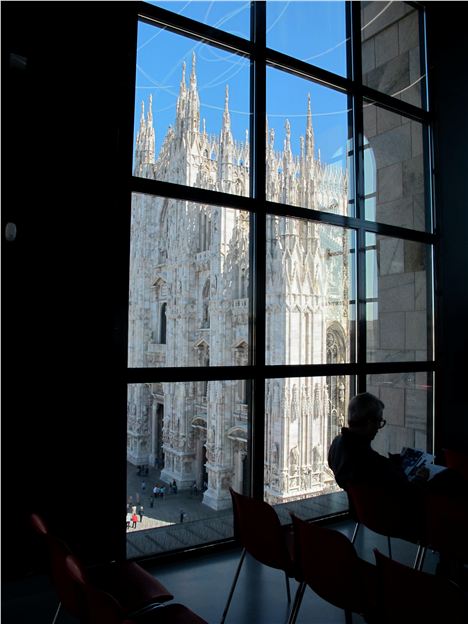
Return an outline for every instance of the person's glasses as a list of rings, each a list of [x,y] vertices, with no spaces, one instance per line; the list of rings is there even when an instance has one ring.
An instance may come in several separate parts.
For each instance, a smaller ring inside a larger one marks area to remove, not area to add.
[[[386,426],[386,421],[385,419],[381,419],[378,423],[378,428],[381,429]]]

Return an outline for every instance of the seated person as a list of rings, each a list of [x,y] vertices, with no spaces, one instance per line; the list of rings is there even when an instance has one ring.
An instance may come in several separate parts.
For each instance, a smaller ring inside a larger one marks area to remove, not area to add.
[[[357,395],[350,400],[348,407],[348,427],[343,427],[341,433],[333,441],[328,452],[328,463],[334,474],[337,484],[346,491],[348,483],[362,483],[380,485],[390,488],[401,489],[407,489],[410,485],[398,461],[383,456],[371,448],[371,442],[376,436],[379,430],[385,426],[386,422],[383,418],[384,403],[373,395],[366,392]]]
[[[386,423],[383,417],[384,403],[379,399],[368,392],[357,395],[350,400],[348,407],[348,427],[343,427],[341,433],[333,441],[328,452],[328,463],[335,476],[337,484],[346,491],[351,483],[381,486],[391,495],[395,505],[403,510],[408,530],[415,536],[422,534],[424,519],[424,508],[425,486],[424,475],[410,482],[402,469],[399,455],[388,457],[381,455],[372,448],[371,443],[379,431]]]
[[[400,510],[404,525],[413,536],[421,536],[425,522],[426,496],[430,493],[441,493],[464,501],[468,500],[466,483],[455,471],[447,469],[437,474],[428,482],[428,469],[422,468],[410,482],[401,465],[401,456],[397,454],[386,457],[373,450],[371,443],[380,429],[387,423],[383,417],[384,403],[372,394],[366,392],[357,395],[350,400],[348,407],[348,427],[343,427],[341,433],[333,440],[328,453],[328,463],[335,476],[337,484],[346,491],[350,484],[358,484],[375,485],[384,488],[392,498],[392,503]]]

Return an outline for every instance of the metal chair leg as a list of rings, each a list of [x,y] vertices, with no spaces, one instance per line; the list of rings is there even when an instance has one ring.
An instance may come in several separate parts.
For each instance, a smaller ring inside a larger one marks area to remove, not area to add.
[[[287,598],[289,604],[291,602],[291,598],[290,587],[289,578],[286,572],[285,573],[286,584],[287,592]]]
[[[301,604],[306,587],[306,583],[302,581],[299,585],[297,590],[291,611],[289,617],[287,624],[295,624]]]
[[[356,522],[351,540],[351,542],[353,545],[355,541],[357,536],[360,525],[360,523],[358,522]]]
[[[220,624],[223,624],[225,620],[232,598],[237,582],[243,562],[245,558],[246,552],[245,547],[242,551],[241,556],[234,578],[230,591],[224,611],[221,619]]]
[[[61,602],[59,602],[58,606],[55,613],[54,617],[52,621],[52,624],[56,624],[55,623],[58,617],[59,613],[61,609]]]
[[[345,624],[352,624],[353,622],[352,611],[348,610],[350,609],[346,609],[344,610],[345,614]]]
[[[413,568],[418,570],[422,570],[427,549],[427,547],[420,544],[418,544],[418,546],[414,563]]]
[[[388,545],[389,558],[392,559],[391,543],[391,539],[389,535],[388,537],[387,535]]]

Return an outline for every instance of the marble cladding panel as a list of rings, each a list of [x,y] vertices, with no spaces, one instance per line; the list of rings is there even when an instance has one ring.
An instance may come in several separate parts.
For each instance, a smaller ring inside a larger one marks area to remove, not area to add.
[[[426,257],[427,251],[425,246],[418,242],[408,241],[404,241],[404,271],[407,272],[425,271],[426,263]]]
[[[398,161],[396,164],[386,167],[378,169],[377,174],[377,180],[378,184],[377,189],[377,197],[379,204],[400,199],[402,196],[402,164]]]
[[[407,389],[406,393],[405,416],[405,421],[406,427],[425,432],[427,427],[427,393],[425,390],[415,389]]]
[[[383,114],[379,110],[377,119],[378,125],[378,133],[372,140],[371,145],[373,149],[376,162],[376,166],[378,170],[395,164],[404,162],[411,159],[411,128],[409,123],[401,124],[401,119],[399,116]],[[382,132],[381,126],[388,129]]]
[[[381,313],[388,312],[413,311],[415,307],[415,284],[413,274],[405,274],[401,275],[394,275],[382,276],[379,280],[379,309]]]
[[[405,269],[404,262],[404,241],[401,239],[383,237],[378,240],[379,264],[379,278],[386,275],[393,274],[399,274],[403,273]]]
[[[400,20],[407,14],[413,10],[410,6],[403,2],[390,2],[385,5],[381,2],[370,2],[366,3],[362,3],[361,18],[363,27],[362,38],[364,41],[373,37],[388,26]]]
[[[405,53],[389,61],[382,66],[377,67],[366,74],[363,78],[363,83],[374,89],[385,93],[389,95],[393,95],[397,94],[407,87],[410,83],[410,67],[409,54]]]
[[[399,53],[419,48],[419,34],[418,11],[413,11],[398,21],[398,25]]]
[[[405,391],[404,388],[401,388],[389,386],[382,386],[380,390],[380,398],[385,405],[385,411],[384,415],[388,425],[400,426],[404,426]]]
[[[400,198],[392,201],[379,203],[376,208],[376,221],[401,227],[413,228],[415,220],[413,211],[414,209],[414,203],[412,197],[400,197]]]
[[[422,155],[406,160],[403,164],[403,194],[406,196],[410,196],[414,194],[424,193],[424,168]]]
[[[405,344],[405,348],[411,350],[419,350],[424,353],[427,347],[427,339],[428,335],[427,326],[427,316],[425,311],[416,311],[412,312],[407,312],[405,320],[405,331],[406,337]]]
[[[393,312],[391,313],[384,313],[380,314],[380,349],[401,350],[406,350],[405,337],[405,312]]]
[[[398,42],[398,24],[392,24],[392,25],[376,34],[374,39],[375,43],[375,58],[377,67],[386,63],[398,55],[398,51],[399,47]]]

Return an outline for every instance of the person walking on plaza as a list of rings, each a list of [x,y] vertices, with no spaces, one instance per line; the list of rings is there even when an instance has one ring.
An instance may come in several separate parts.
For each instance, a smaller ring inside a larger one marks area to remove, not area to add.
[[[132,518],[132,523],[131,528],[137,528],[137,525],[138,517],[135,511],[132,515],[131,520]]]
[[[132,514],[128,511],[126,515],[126,528],[129,529],[130,527],[131,520],[132,518]]]
[[[144,510],[143,505],[140,505],[138,513],[139,513],[140,520],[140,524],[142,522],[143,514]]]

